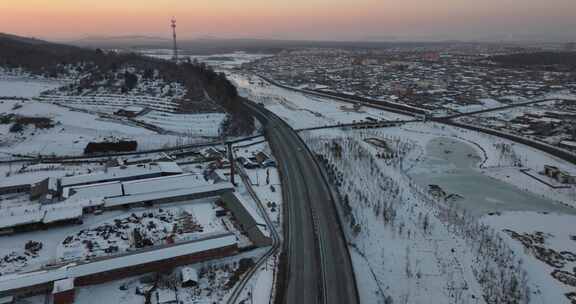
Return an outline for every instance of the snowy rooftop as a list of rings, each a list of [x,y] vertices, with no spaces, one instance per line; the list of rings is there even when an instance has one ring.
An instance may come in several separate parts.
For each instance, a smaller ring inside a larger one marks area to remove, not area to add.
[[[29,224],[41,222],[44,214],[39,208],[34,210],[28,210],[22,213],[14,213],[10,210],[4,210],[0,216],[0,229],[13,227],[16,226]]]
[[[192,174],[179,174],[168,176],[150,178],[124,182],[116,181],[93,184],[67,187],[63,188],[63,197],[66,198],[80,199],[95,198],[99,197],[104,198],[109,198],[120,197],[124,195],[137,195],[146,193],[166,191],[174,189],[180,189],[203,185],[210,185],[201,176]]]
[[[83,207],[66,207],[68,208],[52,209],[47,210],[43,219],[43,223],[47,224],[60,221],[72,219],[76,219],[82,217],[83,213]]]
[[[55,282],[54,281],[53,294],[67,291],[75,289],[74,288],[74,278],[68,278],[60,280],[59,280]]]
[[[251,216],[255,223],[257,228],[261,232],[266,236],[270,237],[270,233],[267,228],[268,227],[266,223],[263,218],[257,210],[253,208],[252,204],[249,203],[246,198],[245,198],[240,194],[236,192],[233,192],[226,195],[231,195],[235,197],[237,201],[241,204],[246,211]]]
[[[172,289],[168,288],[158,288],[157,291],[158,304],[174,303],[178,303],[176,293],[176,291]]]
[[[256,211],[248,201],[240,194],[236,192],[232,193],[231,193],[240,203],[244,208],[250,215],[254,220],[258,226],[262,226],[266,227],[267,225],[263,218],[258,211]]]
[[[79,199],[101,197],[110,197],[119,196],[123,195],[122,186],[121,182],[114,181],[110,182],[95,184],[83,185],[68,187],[64,188],[62,192],[62,197],[65,198],[73,197],[75,199]]]
[[[14,227],[28,224],[39,223],[43,223],[47,224],[59,221],[74,219],[81,217],[83,213],[82,211],[82,207],[59,204],[47,205],[43,206],[38,204],[38,205],[16,208],[12,208],[0,210],[0,229]]]
[[[79,265],[71,264],[57,269],[10,275],[0,277],[0,296],[10,290],[48,283],[61,280],[68,278],[76,278],[109,271],[120,268],[142,265],[147,263],[169,259],[180,256],[193,254],[213,249],[237,245],[237,238],[232,234],[229,233],[196,241],[188,242],[158,249],[153,249],[98,261]]]
[[[106,171],[89,174],[64,177],[60,180],[63,187],[101,182],[119,180],[130,178],[137,178],[141,176],[146,176],[152,174],[160,174],[164,173],[171,174],[179,174],[183,172],[175,162],[160,162],[156,163],[153,163],[113,167],[107,169]]]
[[[210,184],[177,189],[169,189],[161,191],[142,193],[117,197],[109,198],[105,199],[104,207],[111,207],[125,205],[135,203],[180,197],[196,195],[200,197],[203,196],[213,196],[223,192],[233,191],[235,187],[230,183],[221,183],[217,184]]]
[[[193,282],[197,282],[199,278],[198,272],[195,268],[191,267],[183,267],[181,271],[182,277],[182,281],[184,282],[188,282],[192,281]]]
[[[178,189],[191,187],[195,186],[206,185],[208,184],[203,178],[202,176],[194,174],[182,174],[176,175],[138,180],[125,182],[122,183],[125,195],[130,195],[154,192],[165,191],[173,189]]]

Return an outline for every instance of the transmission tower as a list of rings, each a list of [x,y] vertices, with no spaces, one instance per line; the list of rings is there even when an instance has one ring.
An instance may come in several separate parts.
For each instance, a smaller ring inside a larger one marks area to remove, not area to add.
[[[172,58],[175,63],[178,63],[178,49],[177,44],[176,25],[176,19],[173,17],[171,21],[171,26],[173,33],[173,58]]]

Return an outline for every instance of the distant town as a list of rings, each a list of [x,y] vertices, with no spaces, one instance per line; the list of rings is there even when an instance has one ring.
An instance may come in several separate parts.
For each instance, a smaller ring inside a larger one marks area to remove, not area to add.
[[[576,105],[570,100],[565,100],[561,97],[576,94],[576,79],[574,75],[575,56],[546,53],[537,48],[518,48],[476,45],[472,46],[447,46],[440,48],[394,48],[378,50],[312,49],[284,51],[273,57],[267,57],[243,65],[243,69],[292,87],[363,100],[395,102],[426,110],[432,116],[439,117],[479,111],[491,108],[511,106],[508,110],[468,115],[460,119],[464,123],[494,128],[535,139],[576,152]],[[575,51],[574,42],[564,45],[565,51]],[[536,64],[538,57],[548,59],[550,64]],[[529,63],[525,66],[515,63],[523,60]],[[529,103],[540,100],[545,102]]]

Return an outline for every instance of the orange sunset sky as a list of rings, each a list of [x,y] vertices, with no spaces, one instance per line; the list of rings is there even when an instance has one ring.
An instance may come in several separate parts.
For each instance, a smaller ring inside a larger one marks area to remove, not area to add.
[[[179,36],[186,38],[206,36],[299,39],[334,39],[338,40],[361,39],[389,39],[393,37],[420,39],[472,39],[535,38],[543,40],[575,39],[576,25],[576,0],[338,0],[127,0],[0,0],[0,32],[54,39],[73,39],[94,35],[148,35],[169,37],[169,20],[173,15],[177,17]]]

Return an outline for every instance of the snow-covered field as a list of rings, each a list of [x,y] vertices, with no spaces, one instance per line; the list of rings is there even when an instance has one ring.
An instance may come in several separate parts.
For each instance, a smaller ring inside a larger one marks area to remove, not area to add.
[[[166,130],[184,134],[191,136],[216,137],[220,135],[220,131],[222,123],[226,118],[226,114],[222,113],[185,114],[178,114],[155,111],[150,111],[150,112],[136,119],[162,128]]]
[[[493,261],[487,251],[479,259],[476,245],[480,240],[461,232],[459,226],[444,218],[442,206],[450,206],[459,212],[468,209],[474,216],[463,215],[464,220],[472,224],[478,222],[478,217],[489,212],[502,215],[489,217],[481,222],[497,233],[488,233],[488,239],[510,239],[503,228],[529,232],[539,231],[548,232],[557,230],[554,219],[558,217],[568,231],[573,228],[569,223],[574,220],[575,209],[563,206],[559,202],[569,203],[573,198],[574,189],[568,190],[534,187],[524,184],[526,175],[512,165],[520,160],[523,166],[541,170],[542,164],[553,164],[569,170],[574,169],[572,165],[547,154],[491,136],[433,123],[409,123],[400,127],[354,131],[324,130],[304,132],[303,136],[313,150],[327,156],[343,176],[337,182],[349,205],[349,232],[353,245],[351,251],[363,299],[367,303],[383,303],[385,296],[391,296],[394,302],[425,303],[483,303],[479,297],[496,288],[476,283],[481,277],[473,274],[484,268],[478,260]],[[538,293],[521,292],[522,297],[530,296],[530,303],[568,303],[563,291],[567,287],[547,273],[542,277],[542,268],[514,266],[518,269],[505,272],[505,277],[514,272],[517,280],[528,280],[520,285]],[[421,183],[435,174],[443,178],[453,176],[458,183],[451,187],[442,178],[434,181],[448,193],[440,199],[428,193],[428,183]],[[502,252],[514,251],[514,264],[526,258],[526,252],[519,246],[507,241],[505,247],[490,246]],[[505,210],[528,210],[553,212],[537,221],[541,228],[530,229],[530,224],[543,213],[505,212]],[[387,143],[387,150],[365,142],[366,138],[379,138]],[[471,166],[475,175],[461,175],[462,166]],[[344,147],[341,157],[331,148],[335,142]],[[511,200],[501,199],[499,204],[482,200],[502,196]],[[555,247],[557,251],[572,249],[566,246],[569,237],[563,237],[564,247]],[[423,218],[428,218],[429,232],[423,232]],[[399,152],[389,160],[388,149]],[[492,183],[483,187],[478,178]],[[505,286],[513,281],[507,280],[498,284]],[[504,144],[509,144],[511,149],[502,149]],[[500,268],[493,266],[492,271],[498,272]],[[477,187],[479,196],[472,195]],[[520,229],[516,223],[525,223]],[[455,196],[448,195],[456,189]]]
[[[262,103],[265,107],[279,116],[296,129],[340,124],[341,123],[350,123],[366,121],[368,117],[372,119],[389,121],[410,119],[410,117],[380,110],[364,107],[357,111],[353,110],[351,104],[330,99],[321,98],[288,90],[271,85],[257,77],[238,73],[229,73],[228,77],[238,88],[241,95],[255,102]]]
[[[421,303],[482,303],[482,289],[474,277],[471,266],[474,257],[465,240],[454,236],[436,214],[436,210],[424,201],[423,195],[414,190],[414,185],[401,171],[401,158],[415,148],[413,143],[396,138],[382,138],[398,156],[384,159],[378,157],[383,151],[363,141],[367,138],[373,138],[375,134],[360,135],[334,132],[312,132],[304,134],[305,140],[314,152],[324,155],[329,174],[341,193],[341,209],[346,218],[345,225],[351,245],[350,249],[362,303]]]
[[[503,232],[504,238],[514,250],[517,255],[521,256],[524,262],[523,266],[527,271],[530,279],[538,289],[532,290],[534,295],[531,303],[571,303],[568,299],[569,293],[574,293],[576,285],[576,231],[575,226],[576,216],[538,213],[532,212],[512,212],[500,215],[488,216],[482,219],[483,222],[497,230]],[[570,283],[563,283],[559,279],[566,278]]]
[[[140,150],[176,145],[180,140],[178,136],[162,135],[143,128],[110,120],[106,120],[91,114],[75,111],[55,105],[32,101],[18,101],[6,100],[0,102],[0,113],[36,117],[47,117],[52,119],[55,126],[48,129],[37,129],[29,124],[21,133],[13,133],[9,131],[11,125],[0,125],[0,152],[17,154],[46,155],[75,155],[82,154],[87,144],[92,141],[96,141],[108,137],[133,139],[138,141],[138,146]],[[20,108],[14,109],[15,105],[20,105]]]
[[[30,98],[38,96],[41,92],[54,89],[63,85],[61,82],[51,81],[46,81],[30,79],[4,79],[0,78],[0,97],[11,97]]]

